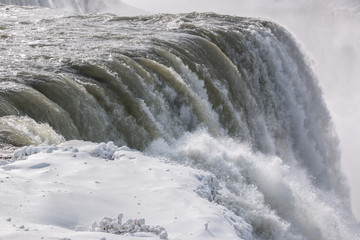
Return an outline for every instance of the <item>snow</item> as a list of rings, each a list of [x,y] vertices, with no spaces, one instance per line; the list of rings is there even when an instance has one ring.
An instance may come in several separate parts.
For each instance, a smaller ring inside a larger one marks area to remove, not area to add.
[[[252,228],[241,218],[217,204],[215,200],[221,187],[215,177],[209,173],[171,162],[167,160],[146,156],[142,153],[125,147],[117,147],[112,142],[98,144],[80,141],[70,141],[58,145],[46,146],[30,146],[21,148],[14,152],[13,162],[1,161],[0,168],[0,236],[0,240],[67,239],[107,240],[118,239],[184,239],[188,240],[217,239],[252,239]]]

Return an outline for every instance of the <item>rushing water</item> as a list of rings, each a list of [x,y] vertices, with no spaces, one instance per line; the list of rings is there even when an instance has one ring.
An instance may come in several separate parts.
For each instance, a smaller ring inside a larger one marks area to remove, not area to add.
[[[45,143],[52,144],[71,139],[79,139],[97,142],[112,140],[119,145],[125,144],[148,154],[159,155],[210,171],[221,181],[223,188],[213,200],[233,211],[253,227],[251,239],[359,239],[359,232],[350,210],[349,193],[340,170],[340,157],[337,138],[315,77],[306,59],[290,34],[275,23],[254,19],[203,13],[133,17],[121,17],[113,15],[79,15],[46,8],[0,6],[0,143],[4,150],[16,146]],[[53,1],[33,1],[35,5],[48,6]],[[76,1],[75,6],[89,7],[88,1]],[[26,1],[0,1],[20,4]]]

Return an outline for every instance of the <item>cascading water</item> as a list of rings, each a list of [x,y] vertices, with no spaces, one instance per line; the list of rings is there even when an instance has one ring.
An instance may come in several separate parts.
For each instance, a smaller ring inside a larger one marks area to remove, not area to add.
[[[184,162],[211,172],[221,181],[225,189],[215,200],[236,213],[253,227],[253,239],[357,239],[359,235],[351,216],[348,191],[339,167],[340,157],[337,138],[315,77],[293,38],[281,27],[269,21],[212,14],[197,14],[161,15],[138,17],[118,17],[111,15],[79,15],[38,8],[0,7],[0,53],[0,139],[2,146],[16,146],[45,143],[56,143],[65,139],[79,139],[97,142],[111,140],[145,152]],[[32,1],[44,6],[51,1]],[[23,1],[1,1],[7,3],[18,3]]]

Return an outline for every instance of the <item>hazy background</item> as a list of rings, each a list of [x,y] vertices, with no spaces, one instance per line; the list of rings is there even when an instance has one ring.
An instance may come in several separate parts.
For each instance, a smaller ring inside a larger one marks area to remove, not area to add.
[[[209,11],[227,14],[258,17],[274,20],[284,26],[294,34],[313,63],[314,70],[317,75],[324,94],[325,100],[331,113],[341,142],[342,156],[342,168],[348,178],[352,191],[353,210],[358,219],[360,219],[360,182],[358,149],[360,149],[360,33],[360,0],[330,0],[326,1],[318,0],[309,1],[305,0],[180,0],[176,1],[162,0],[123,0],[128,4],[153,13],[165,12],[172,13],[198,11]]]

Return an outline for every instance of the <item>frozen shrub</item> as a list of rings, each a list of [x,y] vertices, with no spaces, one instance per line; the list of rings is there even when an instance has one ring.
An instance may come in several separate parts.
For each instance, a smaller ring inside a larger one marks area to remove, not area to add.
[[[117,218],[114,219],[107,217],[102,218],[99,223],[95,222],[91,225],[89,230],[95,232],[103,232],[115,234],[120,235],[124,235],[130,233],[145,232],[152,233],[159,236],[160,240],[161,239],[167,240],[168,235],[164,228],[159,226],[150,226],[145,224],[145,219],[129,219],[124,223],[122,224],[123,214],[119,214]]]

